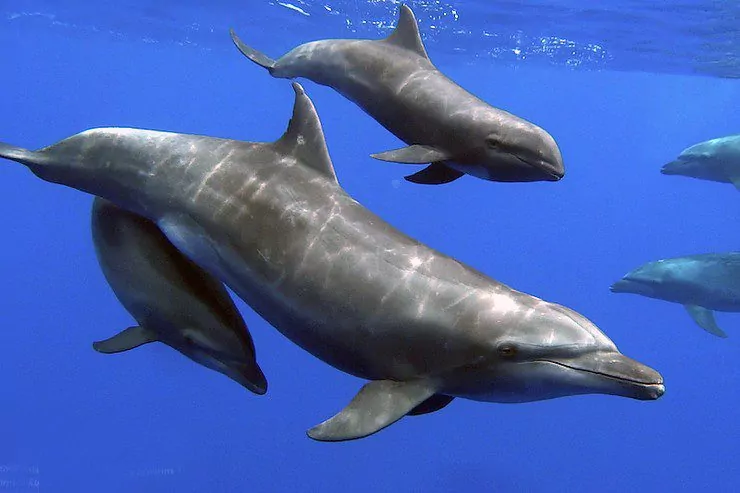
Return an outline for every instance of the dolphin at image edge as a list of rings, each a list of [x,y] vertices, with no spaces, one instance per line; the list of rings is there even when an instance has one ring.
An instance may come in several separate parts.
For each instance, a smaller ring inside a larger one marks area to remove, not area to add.
[[[408,181],[425,184],[439,184],[451,182],[465,174],[487,180],[507,182],[558,181],[564,176],[562,157],[556,142],[549,133],[528,121],[492,106],[470,93],[441,73],[431,62],[424,47],[413,12],[407,5],[401,5],[397,27],[388,38],[380,40],[358,40],[334,39],[311,42],[299,46],[275,61],[243,43],[231,29],[232,39],[241,53],[279,78],[306,78],[316,83],[331,87],[356,104],[389,131],[406,143],[408,147],[372,155],[378,160],[416,164],[432,163],[423,170],[406,177]]]
[[[667,301],[682,304],[695,322],[706,331],[716,336],[724,338],[726,334],[716,323],[713,311],[740,312],[740,252],[702,254],[671,258],[646,263],[630,272],[610,287],[613,293],[630,293]]]
[[[713,139],[695,144],[682,151],[678,158],[662,167],[661,173],[665,175],[677,175],[690,177],[698,179],[732,184],[740,191],[740,134]]]
[[[589,393],[609,394],[644,400],[658,399],[666,390],[660,373],[620,353],[614,343],[590,321],[574,311],[515,290],[403,234],[357,202],[338,183],[315,108],[299,84],[293,83],[296,104],[286,133],[274,143],[258,143],[139,129],[103,128],[86,131],[35,152],[0,143],[0,156],[25,164],[37,177],[101,196],[154,222],[178,249],[231,288],[265,320],[299,346],[335,368],[369,381],[342,411],[307,432],[311,438],[324,441],[350,440],[374,434],[407,415],[428,413],[443,408],[456,397],[493,402],[525,402]]]
[[[118,353],[150,342],[161,341],[201,365],[222,373],[254,393],[261,395],[267,392],[267,381],[256,360],[254,344],[246,325],[224,286],[177,250],[153,222],[123,209],[97,196],[93,201],[91,226],[96,255],[103,274],[120,302],[140,325],[129,328],[107,340],[93,343],[94,350],[104,353]]]

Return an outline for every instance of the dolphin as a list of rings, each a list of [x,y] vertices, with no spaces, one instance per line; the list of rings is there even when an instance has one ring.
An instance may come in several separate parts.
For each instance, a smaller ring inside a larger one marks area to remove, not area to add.
[[[713,311],[740,312],[740,252],[702,254],[663,259],[647,263],[631,271],[610,287],[613,293],[631,293],[672,302],[682,304],[695,322],[706,331],[716,336],[724,338],[726,334],[716,323]]]
[[[661,168],[661,173],[665,175],[680,175],[705,180],[732,184],[740,191],[740,134],[737,134],[713,139],[696,144],[682,151],[676,160],[666,164]]]
[[[578,394],[603,393],[644,400],[658,399],[665,391],[660,373],[620,353],[614,343],[590,321],[574,311],[515,290],[400,232],[355,200],[338,183],[316,110],[301,86],[294,82],[295,102],[288,129],[276,142],[260,143],[140,129],[102,128],[88,130],[36,151],[0,144],[0,156],[25,164],[39,178],[101,196],[154,222],[179,250],[223,282],[278,331],[317,358],[346,373],[369,381],[342,411],[308,431],[308,436],[319,441],[339,441],[366,437],[410,414],[423,414],[443,408],[456,397],[493,402],[526,402]]]
[[[244,44],[232,29],[231,36],[238,49],[250,60],[267,69],[272,76],[280,78],[305,78],[332,88],[356,104],[389,131],[409,146],[371,155],[379,160],[415,164],[432,163],[421,171],[406,177],[408,181],[424,184],[448,183],[466,174],[487,180],[505,182],[558,181],[564,176],[562,157],[555,140],[543,129],[510,113],[493,107],[467,91],[441,73],[431,62],[421,39],[416,19],[409,6],[401,5],[398,24],[390,36],[381,40],[323,40],[300,45],[276,61]]]
[[[222,283],[203,270],[175,248],[153,222],[143,217],[127,211],[104,199],[95,197],[92,209],[92,233],[97,259],[105,277],[118,299],[139,324],[129,328],[107,340],[93,343],[94,349],[102,353],[115,353],[125,351],[150,342],[161,341],[199,364],[224,374],[254,393],[261,395],[267,392],[267,381],[256,360],[254,344],[242,317]]]

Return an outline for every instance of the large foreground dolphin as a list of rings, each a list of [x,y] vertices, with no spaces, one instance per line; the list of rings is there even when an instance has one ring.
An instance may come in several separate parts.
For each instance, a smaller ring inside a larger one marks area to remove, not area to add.
[[[111,128],[88,130],[35,152],[0,144],[0,156],[23,163],[42,179],[97,194],[155,222],[177,248],[228,285],[261,316],[291,340],[330,365],[355,376],[370,380],[343,411],[307,432],[313,439],[337,441],[365,437],[408,415],[440,410],[454,397],[497,402],[523,402],[590,393],[612,394],[638,399],[657,399],[665,390],[659,373],[621,354],[611,340],[583,316],[567,308],[518,292],[398,231],[350,197],[338,183],[315,109],[299,84],[293,84],[297,99],[286,134],[273,143],[256,143],[146,130]]]
[[[692,255],[649,262],[633,270],[611,286],[611,291],[617,293],[631,293],[682,304],[696,323],[706,331],[718,337],[727,337],[715,322],[713,311],[740,312],[740,252],[729,252]]]
[[[660,173],[667,175],[680,175],[705,180],[732,184],[740,191],[740,134],[737,134],[701,142],[690,147],[681,152],[677,159],[663,166]]]
[[[224,374],[256,394],[264,394],[267,389],[267,381],[256,360],[254,344],[242,317],[223,285],[186,257],[172,245],[154,223],[140,216],[124,210],[97,196],[93,202],[91,223],[93,240],[98,261],[105,277],[118,299],[140,325],[129,328],[107,340],[93,343],[94,350],[104,353],[116,353],[129,350],[144,344],[157,341],[163,342],[199,364]]]
[[[300,45],[276,61],[244,44],[232,30],[231,36],[239,50],[252,61],[268,69],[272,76],[282,78],[303,77],[332,88],[353,102],[410,147],[372,155],[377,159],[406,163],[433,163],[425,169],[405,178],[415,183],[438,184],[450,182],[466,173],[487,180],[510,182],[537,181],[557,181],[563,177],[564,171],[561,154],[553,138],[541,128],[512,114],[493,107],[470,93],[442,74],[431,62],[423,45],[414,15],[408,6],[401,5],[398,25],[388,38],[381,40],[323,40]]]

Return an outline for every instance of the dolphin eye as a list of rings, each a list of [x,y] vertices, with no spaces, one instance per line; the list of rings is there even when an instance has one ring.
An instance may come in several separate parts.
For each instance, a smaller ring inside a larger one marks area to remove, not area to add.
[[[511,344],[502,344],[498,349],[499,354],[503,357],[507,357],[507,358],[515,356],[517,354],[517,350],[515,346]]]
[[[499,147],[499,141],[492,137],[489,137],[485,139],[486,146],[491,149],[495,149]]]

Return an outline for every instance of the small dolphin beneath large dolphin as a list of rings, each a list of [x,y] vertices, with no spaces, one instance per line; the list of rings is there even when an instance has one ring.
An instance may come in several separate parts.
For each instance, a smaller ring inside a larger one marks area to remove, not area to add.
[[[521,118],[491,106],[464,89],[440,72],[431,62],[422,41],[414,14],[408,6],[401,5],[398,25],[390,36],[381,40],[358,40],[336,39],[317,41],[300,45],[277,60],[273,60],[243,43],[231,29],[231,36],[238,49],[250,60],[267,69],[272,76],[280,78],[306,78],[316,83],[331,87],[357,105],[409,146],[400,149],[374,154],[380,160],[415,164],[432,163],[423,170],[406,177],[407,181],[426,184],[448,183],[466,174],[487,180],[506,182],[556,181],[565,176],[561,153],[553,137],[541,128]]]
[[[199,364],[222,373],[256,394],[264,394],[267,389],[267,381],[256,360],[254,344],[242,317],[222,283],[215,279],[187,258],[172,245],[154,223],[140,216],[124,210],[103,199],[95,197],[92,209],[92,233],[97,259],[106,279],[121,303],[140,325],[127,329],[113,337],[93,344],[94,349],[103,353],[115,353],[125,351],[155,341],[163,342]]]
[[[740,134],[736,134],[704,141],[689,147],[681,152],[677,159],[663,166],[660,172],[665,175],[680,175],[705,180],[732,184],[740,191]]]
[[[672,302],[682,304],[695,322],[706,331],[718,337],[727,337],[726,333],[717,326],[713,311],[740,312],[740,252],[729,252],[692,255],[659,260],[647,263],[633,270],[611,286],[611,291],[617,293],[631,293]]]
[[[25,164],[39,178],[101,196],[152,221],[180,251],[224,283],[274,327],[299,346],[335,368],[369,381],[343,411],[307,431],[311,438],[324,441],[350,440],[371,435],[409,414],[421,414],[441,409],[455,397],[494,402],[526,402],[579,394],[600,393],[645,400],[658,399],[665,391],[660,373],[620,353],[614,343],[591,322],[574,311],[515,290],[407,236],[358,203],[339,185],[315,108],[301,86],[294,82],[295,104],[287,131],[275,142],[259,143],[130,128],[103,128],[88,130],[35,152],[0,143],[0,156]]]

